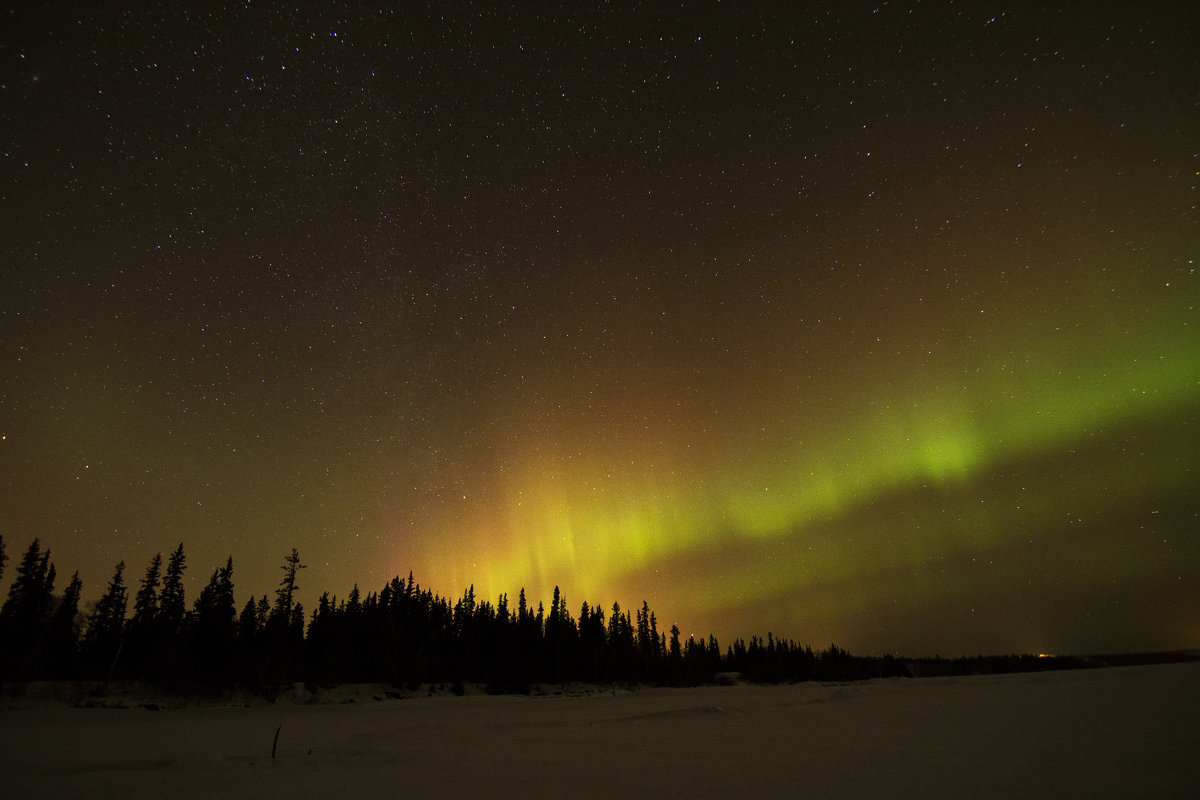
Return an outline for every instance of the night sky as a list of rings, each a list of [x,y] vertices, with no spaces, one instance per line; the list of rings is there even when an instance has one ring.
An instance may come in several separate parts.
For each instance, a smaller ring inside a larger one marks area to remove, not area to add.
[[[306,563],[299,596],[310,611],[319,592],[375,591],[398,573],[453,598],[472,584],[485,600],[525,588],[535,605],[560,585],[569,607],[651,604],[663,631],[676,621],[685,635],[774,635],[863,653],[1092,652],[1200,647],[1200,3],[1072,3],[1063,11],[1005,2],[438,5],[228,4],[21,2],[0,11],[0,531],[15,562],[35,535],[51,549],[61,580],[80,569],[86,600],[95,600],[121,559],[134,586],[153,555],[186,545],[189,602],[231,554],[238,602],[273,591],[292,546]]]

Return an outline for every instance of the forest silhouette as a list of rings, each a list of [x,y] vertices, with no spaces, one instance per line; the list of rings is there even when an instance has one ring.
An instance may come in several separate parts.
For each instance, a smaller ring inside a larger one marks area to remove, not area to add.
[[[56,571],[49,551],[35,538],[15,567],[15,575],[0,613],[0,680],[14,684],[38,680],[138,681],[214,689],[242,686],[267,695],[300,681],[316,687],[348,683],[384,683],[411,690],[441,686],[460,693],[472,684],[494,693],[528,693],[547,684],[642,684],[690,686],[746,680],[753,682],[844,681],[874,678],[1073,668],[1091,664],[1082,658],[1021,655],[905,659],[894,656],[854,656],[833,644],[823,651],[769,634],[735,640],[722,651],[715,637],[682,639],[677,625],[664,632],[646,601],[631,613],[616,603],[607,611],[583,601],[575,617],[557,586],[548,609],[540,602],[533,609],[522,588],[514,605],[504,593],[494,603],[477,597],[472,585],[453,601],[400,576],[364,596],[356,584],[343,600],[323,592],[310,615],[296,599],[303,564],[296,548],[284,558],[280,583],[273,596],[249,597],[239,610],[235,601],[232,557],[214,572],[189,609],[183,583],[187,559],[182,542],[165,560],[156,553],[134,586],[127,581],[125,562],[117,564],[102,596],[86,612],[80,608],[82,585],[77,571],[60,593],[55,593]],[[9,559],[0,536],[0,579]]]

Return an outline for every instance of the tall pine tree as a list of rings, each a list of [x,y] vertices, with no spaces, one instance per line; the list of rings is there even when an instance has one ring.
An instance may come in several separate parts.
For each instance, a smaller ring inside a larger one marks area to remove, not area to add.
[[[225,566],[215,570],[208,584],[199,594],[194,609],[194,653],[199,677],[210,680],[230,677],[230,669],[236,635],[236,610],[232,578],[233,570],[233,557],[229,557]]]
[[[162,587],[158,600],[158,616],[167,637],[177,636],[183,625],[186,610],[185,595],[182,581],[186,562],[182,541],[169,558],[164,576]]]
[[[41,677],[52,679],[63,679],[75,676],[78,666],[80,622],[79,607],[82,584],[77,570],[55,606],[48,624],[40,672]]]
[[[125,618],[127,607],[127,592],[123,578],[125,561],[117,563],[114,574],[104,594],[96,604],[88,619],[88,624],[84,642],[86,659],[91,673],[96,677],[111,678],[119,660],[124,641]]]
[[[285,574],[276,591],[276,601],[273,615],[282,627],[290,626],[294,609],[294,596],[299,587],[297,580],[299,570],[306,567],[301,562],[297,549],[293,548],[291,553],[285,558],[285,562],[282,568]]]
[[[158,613],[158,595],[162,562],[162,555],[156,553],[147,569],[135,599],[133,616],[131,620],[131,625],[148,627],[155,619]]]
[[[50,551],[42,552],[39,539],[34,538],[16,569],[16,574],[0,614],[0,674],[10,678],[27,679],[37,672],[39,657],[39,647],[52,607],[55,570],[50,558]]]

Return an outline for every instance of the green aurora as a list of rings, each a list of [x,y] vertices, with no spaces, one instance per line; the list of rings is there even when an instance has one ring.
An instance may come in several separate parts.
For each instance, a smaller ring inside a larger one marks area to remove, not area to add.
[[[674,447],[640,448],[630,436],[597,455],[590,440],[571,455],[525,458],[550,468],[510,482],[505,502],[510,522],[497,547],[495,514],[482,519],[480,568],[456,571],[439,558],[437,567],[491,595],[525,584],[539,597],[561,583],[572,597],[653,596],[658,606],[704,635],[704,619],[749,618],[816,642],[861,630],[853,645],[868,648],[911,646],[911,623],[871,621],[903,606],[914,619],[974,597],[993,606],[992,619],[978,621],[980,648],[1003,628],[1013,649],[1048,650],[1064,644],[1038,626],[1028,605],[1054,606],[1060,593],[1112,582],[1146,586],[1146,606],[1178,590],[1169,573],[1188,574],[1196,568],[1196,548],[1177,534],[1197,519],[1186,502],[1196,482],[1195,420],[1200,404],[1200,338],[1193,335],[1195,270],[1179,258],[1175,285],[1075,287],[1072,305],[991,309],[1003,322],[977,321],[965,337],[907,359],[920,365],[876,363],[843,378],[843,384],[789,410],[785,398],[757,396],[752,414],[741,408],[740,427],[696,448],[703,437],[678,436]],[[1103,647],[1105,632],[1100,624],[1080,635],[1092,647]],[[1104,616],[1104,591],[1076,614]],[[1149,627],[1150,631],[1182,643],[1192,632]],[[664,427],[702,429],[673,420]],[[1142,308],[1127,304],[1136,290]],[[917,645],[937,649],[932,636]]]

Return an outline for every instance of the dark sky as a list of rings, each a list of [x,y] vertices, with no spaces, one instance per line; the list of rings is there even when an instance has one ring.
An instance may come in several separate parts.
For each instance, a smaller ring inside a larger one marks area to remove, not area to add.
[[[186,547],[190,599],[230,554],[239,601],[274,591],[284,555],[297,546],[306,565],[300,597],[375,590],[398,573],[455,598],[471,583],[485,599],[525,587],[536,603],[560,585],[569,605],[650,602],[663,626],[727,640],[764,633],[871,653],[1087,652],[1200,646],[1200,211],[1200,5],[1193,3],[893,3],[399,4],[393,11],[343,2],[304,5],[49,2],[10,4],[0,15],[0,526],[13,558],[37,535],[64,576],[78,569],[93,600],[122,558],[135,582],[155,553]]]

